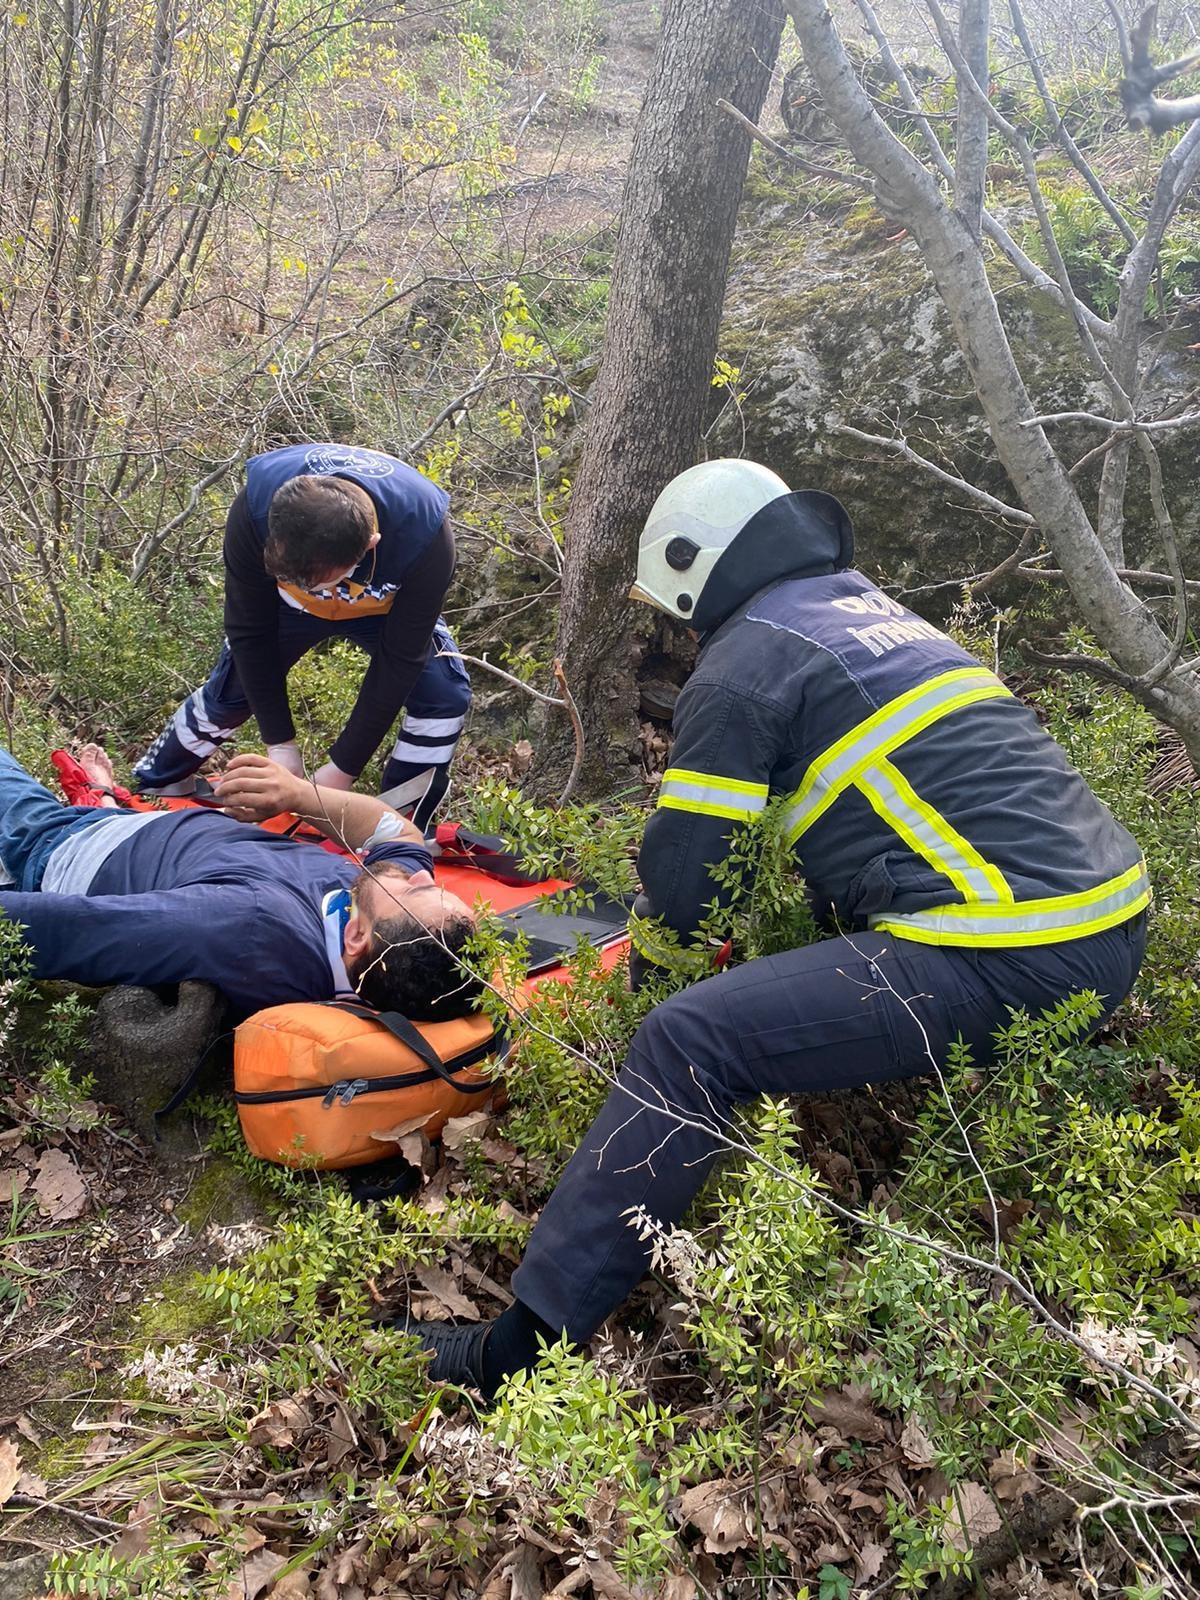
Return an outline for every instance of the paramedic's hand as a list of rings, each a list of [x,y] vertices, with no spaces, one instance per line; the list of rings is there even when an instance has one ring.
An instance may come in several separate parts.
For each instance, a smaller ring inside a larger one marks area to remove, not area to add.
[[[313,777],[313,782],[320,788],[332,789],[347,792],[351,789],[355,781],[355,777],[344,772],[333,763],[329,762],[320,768]]]
[[[255,754],[240,754],[232,759],[226,769],[212,781],[223,809],[237,820],[257,823],[284,812],[297,812],[313,794],[311,784],[274,761]]]
[[[281,744],[267,746],[267,758],[298,778],[304,778],[303,761],[296,741],[292,740]]]

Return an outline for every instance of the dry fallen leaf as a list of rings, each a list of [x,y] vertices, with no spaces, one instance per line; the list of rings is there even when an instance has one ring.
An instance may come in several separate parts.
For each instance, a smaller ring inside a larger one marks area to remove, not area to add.
[[[697,1593],[697,1585],[695,1579],[690,1576],[682,1574],[674,1574],[664,1580],[655,1600],[695,1600]]]
[[[42,1441],[42,1436],[35,1427],[30,1417],[26,1413],[21,1413],[14,1418],[6,1419],[6,1423],[11,1422],[22,1436],[36,1448],[40,1448]]]
[[[139,1502],[128,1514],[125,1527],[112,1547],[113,1556],[120,1559],[129,1559],[146,1554],[149,1549],[149,1532],[156,1518],[161,1512],[161,1503],[157,1497],[148,1497]]]
[[[842,1540],[824,1542],[817,1546],[812,1555],[812,1561],[817,1564],[839,1564],[851,1559],[854,1554],[849,1545]]]
[[[365,1547],[365,1540],[360,1539],[346,1550],[335,1553],[318,1578],[316,1589],[317,1600],[346,1600],[348,1588],[357,1577],[360,1564],[359,1559]]]
[[[409,1165],[415,1167],[423,1174],[427,1175],[436,1169],[437,1159],[430,1141],[419,1126],[416,1130],[406,1134],[397,1141],[402,1155]],[[423,1122],[430,1120],[424,1117]]]
[[[297,1439],[313,1426],[313,1417],[307,1408],[296,1398],[289,1398],[277,1402],[273,1402],[251,1420],[247,1441],[257,1448],[268,1447],[286,1449],[293,1447]]]
[[[1045,1441],[1039,1453],[1055,1464],[1065,1463],[1074,1466],[1091,1467],[1094,1452],[1091,1438],[1093,1413],[1087,1407],[1072,1411],[1062,1411],[1057,1424],[1048,1424]]]
[[[249,1556],[234,1577],[225,1593],[224,1600],[253,1600],[267,1588],[275,1576],[286,1563],[286,1558],[270,1550],[262,1549]]]
[[[806,1473],[801,1480],[802,1503],[817,1507],[825,1505],[830,1497],[829,1489],[821,1478],[816,1473]]]
[[[358,1440],[347,1409],[340,1399],[332,1396],[327,1420],[327,1465],[330,1472],[336,1472],[344,1460],[358,1450]]]
[[[751,1525],[753,1520],[746,1503],[744,1489],[729,1480],[714,1480],[685,1490],[680,1497],[678,1513],[681,1523],[693,1524],[704,1536],[705,1548],[715,1554],[741,1548],[749,1548],[757,1542]]]
[[[1002,1502],[1010,1502],[1037,1491],[1038,1481],[1035,1474],[1019,1466],[1012,1453],[1005,1452],[998,1455],[990,1465],[989,1474],[994,1495]]]
[[[1002,1525],[1001,1516],[989,1492],[982,1484],[967,1482],[958,1486],[954,1493],[955,1511],[946,1521],[944,1535],[946,1542],[959,1551],[965,1552],[973,1548],[983,1538],[998,1531]]]
[[[506,1557],[502,1565],[501,1574],[507,1580],[509,1600],[541,1600],[544,1593],[541,1571],[545,1558],[544,1553],[528,1542],[523,1542]]]
[[[857,1439],[867,1442],[881,1442],[889,1436],[887,1424],[870,1399],[855,1394],[852,1388],[839,1391],[827,1391],[808,1403],[807,1414],[814,1425],[833,1428],[845,1439]]]
[[[990,1233],[996,1230],[1004,1243],[1011,1243],[1019,1226],[1033,1209],[1033,1201],[1026,1198],[1008,1199],[997,1195],[994,1210],[991,1203],[985,1201],[977,1204],[974,1209],[985,1229]]]
[[[626,1585],[614,1568],[607,1560],[601,1558],[586,1560],[585,1567],[597,1600],[635,1600],[634,1592]]]
[[[859,1583],[865,1583],[877,1575],[888,1553],[888,1546],[868,1541],[855,1554],[856,1578]]]
[[[33,1187],[41,1213],[52,1221],[67,1221],[77,1219],[86,1208],[88,1196],[83,1179],[73,1160],[64,1150],[48,1149],[40,1158]]]
[[[479,1321],[481,1317],[479,1307],[471,1300],[461,1293],[452,1275],[444,1270],[427,1267],[415,1267],[414,1275],[427,1296],[433,1301],[436,1315],[447,1316],[466,1321]]]
[[[915,1414],[910,1414],[906,1419],[899,1441],[901,1452],[909,1465],[913,1467],[923,1469],[932,1465],[934,1461],[934,1452],[929,1436]]]
[[[451,1117],[446,1121],[442,1134],[442,1144],[447,1151],[457,1151],[467,1142],[480,1140],[489,1129],[494,1119],[491,1112],[487,1110],[476,1110],[457,1117]]]
[[[21,1472],[19,1451],[13,1442],[5,1438],[0,1440],[0,1505],[5,1504],[15,1490]]]
[[[855,1488],[850,1490],[847,1501],[847,1510],[852,1511],[866,1509],[881,1517],[885,1514],[886,1504],[882,1498]]]
[[[392,1127],[370,1131],[370,1136],[373,1140],[383,1143],[398,1144],[402,1146],[406,1138],[421,1129],[436,1114],[432,1111],[406,1119]]]
[[[270,1600],[308,1600],[312,1593],[311,1581],[307,1572],[303,1568],[286,1575],[274,1584],[270,1591]]]

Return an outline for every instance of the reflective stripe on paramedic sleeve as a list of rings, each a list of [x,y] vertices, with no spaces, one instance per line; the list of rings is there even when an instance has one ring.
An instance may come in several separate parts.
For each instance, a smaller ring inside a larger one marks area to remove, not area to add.
[[[888,702],[870,717],[855,726],[810,765],[783,819],[788,842],[794,843],[859,775],[937,720],[961,708],[983,699],[1012,696],[1002,683],[985,668],[962,668],[939,676]]]
[[[768,785],[678,768],[672,768],[664,772],[658,802],[658,808],[674,809],[748,823],[763,812],[767,806]]]
[[[899,915],[885,913],[869,920],[872,929],[922,943],[978,947],[1029,946],[1085,937],[1130,919],[1150,903],[1151,889],[1143,860],[1124,873],[1093,888],[1072,894],[1001,905],[950,905]]]

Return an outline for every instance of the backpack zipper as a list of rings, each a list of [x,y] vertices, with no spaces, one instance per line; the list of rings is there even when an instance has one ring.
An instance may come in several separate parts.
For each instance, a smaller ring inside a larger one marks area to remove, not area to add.
[[[360,1094],[386,1091],[433,1082],[445,1082],[439,1075],[427,1068],[423,1071],[386,1076],[370,1080],[360,1078],[340,1080],[329,1086],[322,1085],[286,1090],[254,1092],[235,1092],[235,1101],[240,1104],[269,1104],[298,1099],[321,1098],[325,1108],[332,1108],[335,1104],[348,1105]],[[445,1064],[451,1073],[467,1068],[495,1053],[495,1042],[491,1041]],[[494,1086],[494,1079],[455,1085],[463,1093],[479,1093]]]

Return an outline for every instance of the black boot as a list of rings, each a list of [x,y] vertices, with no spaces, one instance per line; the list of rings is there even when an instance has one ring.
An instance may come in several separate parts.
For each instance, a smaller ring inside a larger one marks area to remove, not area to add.
[[[483,1351],[493,1326],[490,1322],[475,1324],[458,1324],[442,1321],[417,1322],[406,1318],[395,1323],[398,1329],[419,1339],[425,1350],[433,1354],[427,1373],[431,1381],[484,1390],[489,1401],[494,1395],[486,1393],[483,1365]]]
[[[479,1389],[489,1404],[506,1378],[535,1364],[540,1347],[556,1342],[561,1333],[536,1315],[518,1299],[501,1316],[490,1322],[475,1324],[457,1324],[441,1321],[419,1322],[406,1317],[397,1321],[395,1327],[418,1338],[425,1349],[433,1353],[428,1375],[432,1381]]]

